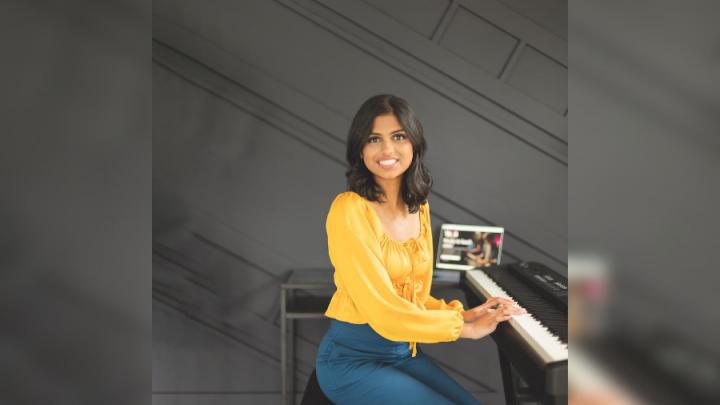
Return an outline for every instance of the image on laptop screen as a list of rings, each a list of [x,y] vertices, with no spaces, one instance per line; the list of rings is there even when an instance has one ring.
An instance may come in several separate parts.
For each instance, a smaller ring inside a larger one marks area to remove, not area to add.
[[[436,268],[443,269],[471,270],[500,264],[504,232],[504,228],[497,227],[451,224],[443,224],[440,231],[437,253]]]

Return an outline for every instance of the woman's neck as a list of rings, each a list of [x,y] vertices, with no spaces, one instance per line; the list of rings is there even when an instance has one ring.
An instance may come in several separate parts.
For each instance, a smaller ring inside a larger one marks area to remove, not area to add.
[[[375,178],[376,182],[382,189],[384,193],[384,203],[386,203],[388,208],[392,209],[393,211],[406,213],[407,209],[405,203],[402,199],[400,194],[401,186],[401,181],[397,180],[389,180],[379,179]]]

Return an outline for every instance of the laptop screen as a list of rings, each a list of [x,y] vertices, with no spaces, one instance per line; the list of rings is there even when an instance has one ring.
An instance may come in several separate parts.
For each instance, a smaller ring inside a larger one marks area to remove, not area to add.
[[[451,224],[443,224],[440,231],[437,253],[436,268],[443,269],[471,270],[500,264],[504,232],[504,228],[497,227]]]

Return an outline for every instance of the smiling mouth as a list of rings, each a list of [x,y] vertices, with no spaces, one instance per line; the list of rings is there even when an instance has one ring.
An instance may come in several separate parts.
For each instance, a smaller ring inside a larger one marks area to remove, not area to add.
[[[396,159],[385,159],[387,160],[383,160],[377,161],[378,165],[383,168],[391,168],[399,161]]]

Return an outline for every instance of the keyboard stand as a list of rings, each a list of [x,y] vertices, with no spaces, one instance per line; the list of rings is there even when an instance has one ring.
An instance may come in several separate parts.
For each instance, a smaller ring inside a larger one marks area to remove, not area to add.
[[[515,381],[516,383],[516,376],[513,371],[510,363],[508,359],[504,356],[502,352],[498,349],[499,359],[504,390],[505,396],[505,401],[507,405],[518,405],[517,391]]]

